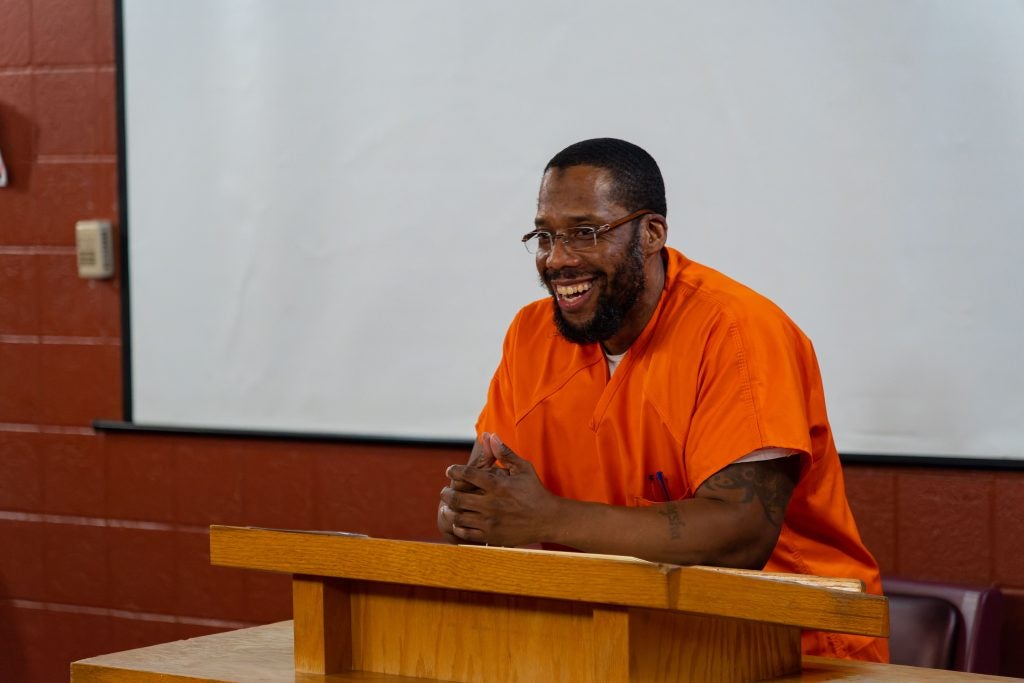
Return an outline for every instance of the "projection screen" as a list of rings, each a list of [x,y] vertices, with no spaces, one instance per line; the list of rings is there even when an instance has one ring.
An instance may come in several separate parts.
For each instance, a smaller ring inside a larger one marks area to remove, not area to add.
[[[542,296],[533,262],[517,239],[531,228],[541,170],[552,154],[576,140],[600,136],[624,137],[648,149],[662,166],[668,190],[669,244],[770,296],[810,335],[820,358],[833,428],[841,452],[1018,458],[1024,457],[1023,316],[1019,263],[1024,250],[1024,5],[1020,2],[841,1],[711,2],[423,1],[123,0],[121,15],[130,310],[131,420],[144,425],[431,439],[470,439],[509,320],[520,306]]]

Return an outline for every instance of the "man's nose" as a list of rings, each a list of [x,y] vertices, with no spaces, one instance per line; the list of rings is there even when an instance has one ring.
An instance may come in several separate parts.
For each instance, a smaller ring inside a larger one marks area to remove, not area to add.
[[[568,248],[561,238],[557,236],[551,240],[551,247],[545,259],[545,264],[548,269],[556,269],[568,266],[579,264],[579,257],[572,249]]]

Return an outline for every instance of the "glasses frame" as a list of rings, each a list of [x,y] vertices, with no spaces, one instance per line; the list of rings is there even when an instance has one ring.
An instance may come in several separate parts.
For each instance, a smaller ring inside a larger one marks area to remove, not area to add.
[[[535,251],[530,251],[530,240],[545,235],[549,235],[553,244],[556,237],[561,243],[563,248],[574,252],[585,251],[594,248],[589,246],[584,248],[574,247],[569,244],[570,236],[565,233],[561,233],[544,230],[534,230],[524,235],[521,240],[528,253],[535,256],[550,253],[550,247],[546,249],[542,248],[538,240]],[[593,228],[594,246],[597,245],[598,237],[610,231],[645,215],[654,214],[653,210],[642,209],[634,212],[624,217],[596,227],[583,225],[577,226],[572,230],[578,230],[582,228]]]

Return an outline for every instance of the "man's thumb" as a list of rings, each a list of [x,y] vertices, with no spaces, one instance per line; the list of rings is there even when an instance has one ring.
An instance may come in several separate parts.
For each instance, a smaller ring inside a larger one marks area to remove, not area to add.
[[[492,451],[498,462],[513,472],[520,470],[524,461],[507,446],[503,442],[498,435],[492,433],[491,438]]]

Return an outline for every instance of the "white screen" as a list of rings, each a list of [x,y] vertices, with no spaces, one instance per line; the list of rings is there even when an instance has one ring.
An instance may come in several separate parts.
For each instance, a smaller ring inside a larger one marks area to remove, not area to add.
[[[1024,456],[1024,368],[1016,356],[1024,346],[1024,318],[1018,262],[1024,250],[1024,4],[1010,0],[983,1],[571,2],[548,0],[497,4],[456,0],[302,0],[123,0],[133,419],[138,424],[448,439],[470,438],[509,321],[520,306],[544,294],[518,237],[531,228],[541,169],[560,148],[585,137],[618,136],[644,146],[661,164],[668,191],[669,244],[770,296],[808,333],[818,350],[836,441],[843,452],[1004,457]]]

